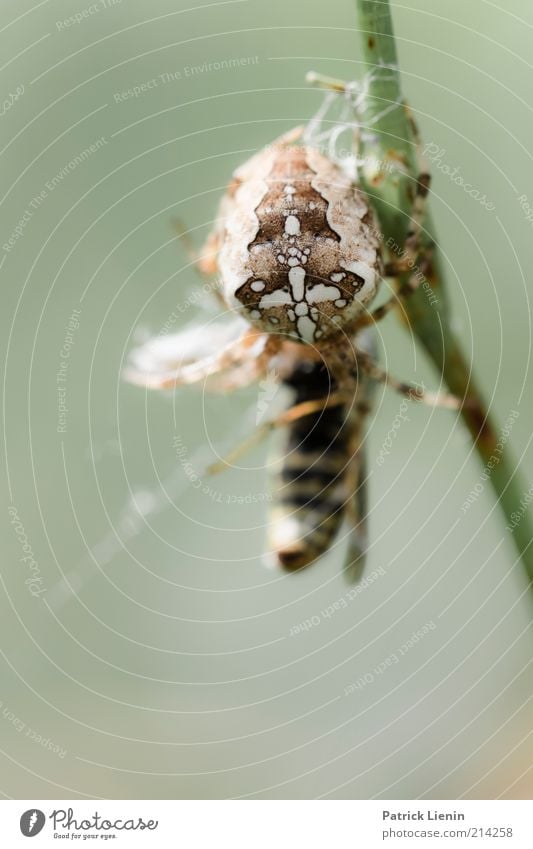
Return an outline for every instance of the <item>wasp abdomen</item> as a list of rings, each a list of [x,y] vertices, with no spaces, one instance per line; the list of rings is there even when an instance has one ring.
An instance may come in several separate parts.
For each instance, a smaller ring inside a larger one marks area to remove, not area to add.
[[[274,499],[270,528],[270,548],[280,566],[287,569],[300,569],[321,556],[331,545],[344,516],[346,501],[346,480],[350,454],[350,428],[345,406],[340,405],[298,418],[285,430],[280,448],[281,458],[272,486]],[[325,403],[329,394],[335,389],[327,370],[322,363],[302,362],[283,380],[293,391],[295,404],[323,398]]]

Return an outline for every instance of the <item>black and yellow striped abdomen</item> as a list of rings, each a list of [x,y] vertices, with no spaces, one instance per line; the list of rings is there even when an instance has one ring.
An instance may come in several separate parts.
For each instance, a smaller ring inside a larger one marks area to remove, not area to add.
[[[349,498],[354,442],[354,417],[361,419],[361,413],[351,406],[339,405],[300,417],[285,428],[278,448],[279,459],[272,483],[273,504],[270,517],[269,548],[280,566],[287,569],[298,569],[309,564],[328,550],[344,517]],[[285,375],[283,382],[292,392],[292,403],[297,404],[318,399],[326,399],[336,389],[323,363],[303,360],[295,364],[290,374]]]

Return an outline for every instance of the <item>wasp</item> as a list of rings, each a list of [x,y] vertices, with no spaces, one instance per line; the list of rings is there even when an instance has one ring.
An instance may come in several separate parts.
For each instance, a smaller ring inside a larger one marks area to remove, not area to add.
[[[229,392],[273,373],[290,393],[291,402],[280,415],[258,427],[253,437],[211,470],[217,471],[274,428],[282,429],[283,441],[274,478],[268,541],[269,557],[284,570],[299,570],[321,557],[330,547],[344,518],[350,525],[348,563],[361,564],[366,544],[364,437],[375,382],[382,381],[412,399],[458,409],[458,398],[419,391],[417,387],[394,379],[376,364],[371,326],[398,304],[397,294],[377,308],[371,309],[383,277],[405,273],[405,258],[416,260],[430,177],[426,170],[417,175],[411,222],[401,263],[385,262],[382,234],[367,194],[335,160],[303,141],[300,127],[273,142],[236,169],[220,205],[216,226],[209,236],[198,264],[202,273],[218,275],[217,296],[232,316],[231,321],[210,326],[208,339],[191,330],[148,342],[134,353],[126,378],[147,387],[168,388],[203,381]]]

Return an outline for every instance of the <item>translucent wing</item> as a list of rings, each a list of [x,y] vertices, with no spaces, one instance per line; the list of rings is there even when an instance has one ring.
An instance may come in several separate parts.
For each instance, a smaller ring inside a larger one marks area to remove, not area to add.
[[[217,373],[222,367],[221,354],[235,345],[247,332],[249,326],[245,320],[236,315],[226,320],[220,319],[201,324],[192,324],[177,333],[155,336],[131,351],[129,358],[129,365],[124,373],[124,378],[130,382],[148,387],[161,388],[182,383],[190,383]]]
[[[354,491],[349,505],[348,516],[350,524],[348,538],[348,547],[345,565],[345,574],[350,581],[357,580],[364,569],[368,544],[368,485],[366,451],[366,446],[361,445],[353,460],[354,472],[353,481]]]
[[[345,566],[345,575],[352,581],[359,578],[364,568],[368,543],[368,481],[365,437],[367,420],[370,415],[376,383],[368,375],[359,374],[358,395],[362,403],[359,414],[360,419],[357,427],[349,477],[351,491],[347,511],[347,518],[349,522],[348,548]],[[369,327],[358,333],[354,343],[374,360],[377,353],[374,330]]]

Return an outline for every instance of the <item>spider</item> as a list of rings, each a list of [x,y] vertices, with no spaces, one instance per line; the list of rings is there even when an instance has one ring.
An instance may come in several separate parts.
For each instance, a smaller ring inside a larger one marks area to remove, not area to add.
[[[341,165],[306,141],[306,130],[297,128],[279,138],[246,161],[235,172],[220,205],[219,216],[197,263],[202,274],[218,275],[217,298],[235,314],[229,324],[210,326],[206,334],[185,331],[163,339],[154,339],[135,352],[126,378],[143,386],[165,389],[206,380],[213,387],[227,392],[264,378],[275,370],[281,383],[292,392],[292,404],[273,420],[264,423],[226,459],[210,468],[219,472],[272,429],[284,428],[285,440],[273,485],[277,488],[269,523],[269,558],[286,570],[298,570],[327,552],[344,517],[350,522],[348,563],[361,566],[366,546],[365,472],[362,445],[375,381],[381,381],[409,398],[457,410],[461,402],[453,396],[429,393],[394,378],[376,364],[371,327],[398,304],[398,296],[416,290],[421,278],[412,275],[386,303],[372,310],[382,277],[404,277],[416,264],[430,178],[422,163],[417,178],[410,225],[401,259],[384,257],[383,238],[368,196]],[[346,95],[350,93],[349,84],[343,84]]]

